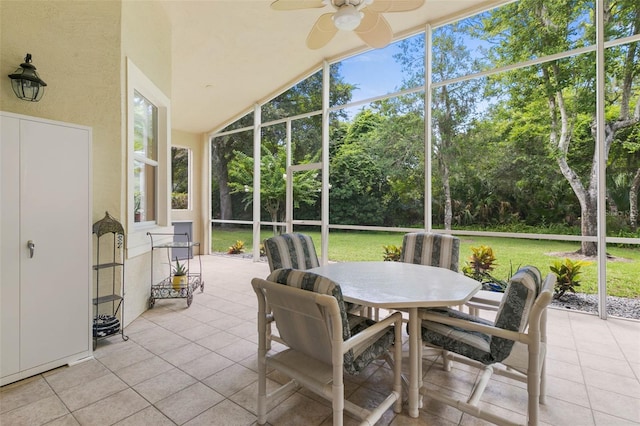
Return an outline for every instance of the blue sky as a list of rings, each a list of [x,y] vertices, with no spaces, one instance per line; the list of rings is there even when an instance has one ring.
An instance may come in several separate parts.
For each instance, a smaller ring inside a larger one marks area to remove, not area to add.
[[[353,83],[358,85],[358,89],[354,91],[352,101],[356,101],[393,92],[401,85],[402,79],[401,66],[394,61],[393,55],[399,51],[397,44],[392,44],[383,49],[376,49],[342,61],[341,72],[346,82]]]

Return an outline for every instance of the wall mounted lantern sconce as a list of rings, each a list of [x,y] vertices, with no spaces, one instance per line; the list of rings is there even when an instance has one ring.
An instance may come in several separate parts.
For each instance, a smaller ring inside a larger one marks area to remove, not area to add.
[[[8,75],[11,80],[12,88],[17,97],[21,99],[34,102],[38,102],[44,95],[44,87],[48,85],[41,79],[36,71],[36,67],[31,64],[31,54],[27,53],[25,59],[25,63],[22,63],[18,69],[13,74]]]

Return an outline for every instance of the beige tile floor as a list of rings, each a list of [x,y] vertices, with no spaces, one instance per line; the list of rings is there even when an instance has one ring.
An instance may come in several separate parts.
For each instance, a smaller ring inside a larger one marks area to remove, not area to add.
[[[256,421],[256,298],[249,283],[252,277],[268,275],[268,264],[220,256],[203,256],[205,292],[196,292],[193,304],[187,309],[185,299],[162,300],[126,328],[129,341],[124,342],[117,336],[101,341],[91,360],[52,371],[0,388],[0,422],[1,426],[72,425],[253,425]],[[547,405],[540,406],[542,425],[640,425],[640,322],[612,319],[604,321],[589,315],[552,309],[549,316],[548,391]],[[331,409],[329,404],[304,390],[283,398],[268,416],[271,425],[331,425]],[[405,409],[399,416],[389,410],[378,425],[479,425],[484,423],[453,408],[426,399],[418,419],[409,418]],[[522,422],[527,395],[522,386],[503,378],[494,378],[480,402],[488,409]],[[451,394],[468,391],[477,376],[476,371],[457,364],[451,374],[443,371],[435,357],[424,362],[425,378],[429,386]],[[380,394],[375,390],[388,386],[389,375],[384,365],[374,365],[364,376],[348,381],[346,389],[350,398],[360,403],[377,400]],[[358,424],[354,419],[347,419],[346,424]]]

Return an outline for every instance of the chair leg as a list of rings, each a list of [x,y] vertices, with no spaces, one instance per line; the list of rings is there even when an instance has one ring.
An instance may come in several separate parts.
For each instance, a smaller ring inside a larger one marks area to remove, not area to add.
[[[544,358],[543,357],[542,364],[540,374],[540,390],[539,403],[541,404],[545,404],[546,402],[546,363]]]
[[[266,380],[267,382],[266,373],[266,351],[262,345],[266,345],[265,337],[261,337],[261,346],[258,352],[258,377],[259,375],[258,385],[257,417],[258,417],[257,423],[260,425],[264,425],[267,421],[266,415],[267,409],[267,395]]]
[[[442,351],[441,355],[443,359],[443,370],[450,372],[452,367],[451,366],[451,361],[449,357],[449,351],[443,350]]]
[[[395,334],[394,349],[394,361],[393,365],[394,379],[394,390],[398,395],[397,399],[394,405],[394,413],[401,413],[402,409],[402,373],[401,369],[402,359],[402,327],[396,325],[394,329]]]
[[[340,383],[336,385],[334,381],[334,385],[332,387],[333,397],[332,401],[333,419],[333,425],[338,426],[343,426],[344,397],[344,386]]]
[[[540,390],[541,386],[541,373],[542,369],[538,363],[538,353],[530,350],[529,355],[530,360],[527,375],[528,408],[527,412],[528,422],[528,426],[538,426],[539,401],[541,394]]]
[[[259,303],[258,322],[258,357],[257,361],[258,365],[258,381],[257,424],[264,425],[267,421],[266,415],[267,411],[266,360],[266,355],[271,343],[271,325],[269,321],[266,309],[266,303]],[[264,297],[258,302],[264,302]]]

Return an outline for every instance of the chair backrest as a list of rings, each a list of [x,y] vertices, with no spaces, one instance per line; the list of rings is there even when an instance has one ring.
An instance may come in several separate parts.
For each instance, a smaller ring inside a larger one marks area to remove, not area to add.
[[[458,272],[459,268],[459,254],[460,240],[456,237],[450,235],[427,232],[419,233],[408,233],[404,235],[401,256],[401,261],[407,263],[420,264],[445,268]]]
[[[264,241],[264,247],[268,260],[271,272],[284,268],[305,270],[319,266],[319,262],[312,239],[308,235],[297,233],[290,233],[269,238]]]
[[[496,327],[511,331],[524,332],[529,323],[529,319],[533,306],[541,292],[542,280],[540,272],[535,266],[526,266],[519,269],[510,279],[499,307],[496,316],[494,323]],[[490,351],[495,361],[500,362],[509,355],[514,344],[513,340],[492,336],[490,346]]]
[[[281,338],[290,348],[328,364],[332,364],[332,348],[337,342],[339,343],[351,337],[347,315],[340,286],[330,279],[305,271],[289,269],[278,269],[270,274],[266,282],[281,284],[266,288],[266,297],[272,311]],[[334,337],[334,330],[340,330],[339,335]],[[334,325],[339,327],[334,329]]]

